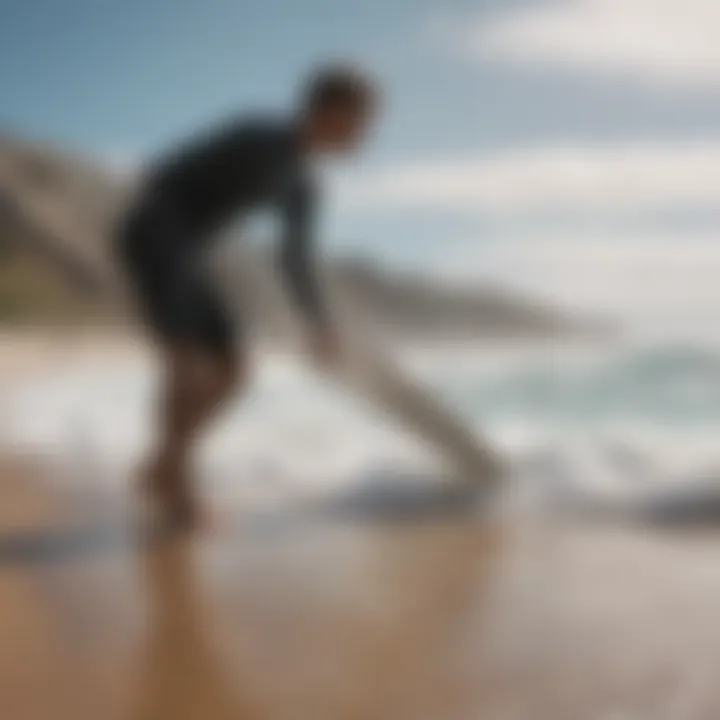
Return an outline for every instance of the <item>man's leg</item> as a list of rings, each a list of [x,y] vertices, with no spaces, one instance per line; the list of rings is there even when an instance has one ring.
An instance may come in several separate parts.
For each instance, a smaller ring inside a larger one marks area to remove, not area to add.
[[[201,515],[200,506],[195,497],[190,468],[196,441],[234,390],[243,371],[240,358],[231,353],[215,354],[202,349],[189,346],[172,346],[164,350],[164,386],[160,406],[158,446],[147,476],[147,487],[172,521],[184,524],[195,524]]]
[[[159,400],[157,446],[145,471],[144,486],[173,520],[192,525],[198,518],[198,503],[194,500],[190,478],[190,464],[196,440],[221,404],[230,394],[244,370],[237,340],[237,322],[227,312],[210,279],[203,270],[204,259],[189,250],[194,243],[168,208],[154,208],[143,216],[136,227],[131,226],[123,238],[121,258],[135,287],[147,322],[160,347],[163,378],[162,394]]]

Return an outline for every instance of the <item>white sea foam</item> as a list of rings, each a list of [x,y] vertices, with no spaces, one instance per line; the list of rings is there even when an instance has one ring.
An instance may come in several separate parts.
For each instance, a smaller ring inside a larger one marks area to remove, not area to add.
[[[720,394],[706,398],[715,381],[713,352],[690,348],[613,348],[601,354],[588,349],[548,347],[541,349],[462,350],[407,353],[405,360],[414,373],[439,389],[479,432],[487,434],[507,455],[527,482],[574,488],[593,493],[624,492],[637,483],[683,482],[719,466],[716,433]],[[214,478],[214,489],[223,493],[281,496],[320,494],[339,490],[383,470],[408,477],[442,471],[429,451],[373,410],[305,369],[289,357],[271,356],[257,363],[256,381],[244,399],[235,400],[208,435],[199,459],[203,476]],[[3,446],[31,455],[48,455],[66,478],[91,472],[95,483],[123,482],[152,438],[153,398],[157,370],[142,356],[115,361],[87,356],[30,377],[0,394]],[[691,380],[702,390],[691,393],[668,394],[668,386],[687,387]]]

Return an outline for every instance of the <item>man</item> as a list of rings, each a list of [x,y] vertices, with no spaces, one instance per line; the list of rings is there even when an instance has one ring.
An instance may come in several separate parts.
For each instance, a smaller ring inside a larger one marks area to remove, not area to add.
[[[308,174],[309,160],[318,155],[350,151],[359,144],[374,112],[375,94],[370,82],[357,72],[343,68],[327,68],[315,74],[307,84],[296,114],[286,119],[240,119],[190,143],[154,166],[121,228],[118,239],[120,255],[161,352],[166,374],[165,393],[162,402],[158,446],[145,474],[144,487],[174,523],[193,526],[200,517],[198,501],[194,495],[189,469],[194,440],[239,382],[245,379],[245,349],[205,267],[209,248],[224,224],[262,206],[276,209],[285,220],[280,259],[288,292],[306,321],[310,348],[321,362],[331,362],[336,344],[332,324],[318,285],[312,261],[314,193]]]

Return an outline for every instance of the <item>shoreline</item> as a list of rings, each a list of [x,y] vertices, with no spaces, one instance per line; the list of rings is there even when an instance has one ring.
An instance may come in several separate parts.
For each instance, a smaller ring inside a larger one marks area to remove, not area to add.
[[[136,352],[143,347],[143,339],[138,334],[116,329],[64,327],[53,326],[33,327],[16,327],[6,326],[0,328],[0,387],[8,384],[45,367],[53,367],[69,358],[88,353],[110,357]]]

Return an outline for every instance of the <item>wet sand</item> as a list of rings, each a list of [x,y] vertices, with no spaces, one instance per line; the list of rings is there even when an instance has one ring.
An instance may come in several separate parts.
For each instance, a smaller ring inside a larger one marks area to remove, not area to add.
[[[0,464],[0,704],[2,718],[30,720],[221,720],[225,718],[296,720],[647,720],[716,720],[720,715],[720,691],[715,680],[720,662],[720,635],[716,619],[720,598],[720,540],[713,533],[677,535],[606,528],[439,520],[405,523],[282,520],[266,524],[244,522],[241,507],[231,528],[213,537],[140,544],[131,533],[109,542],[89,533],[82,542],[63,542],[88,521],[76,497],[65,496],[37,466],[7,460]]]
[[[60,495],[28,477],[10,478],[6,467],[2,487],[2,533],[0,540],[0,702],[4,717],[38,719],[128,718],[133,720],[214,718],[473,720],[478,717],[536,720],[619,718],[713,720],[720,716],[720,694],[715,679],[720,660],[720,633],[715,622],[720,595],[719,542],[712,536],[677,537],[606,530],[441,521],[400,524],[313,522],[238,523],[215,537],[139,545],[129,536],[102,545],[90,539],[62,549],[30,540],[42,532],[61,538],[75,528]],[[8,538],[25,538],[32,551],[8,553]]]

